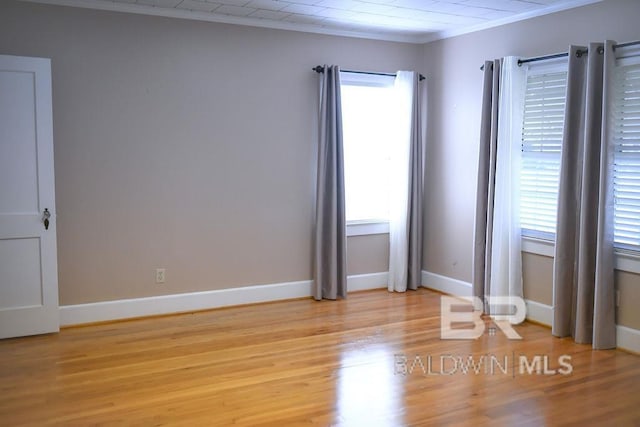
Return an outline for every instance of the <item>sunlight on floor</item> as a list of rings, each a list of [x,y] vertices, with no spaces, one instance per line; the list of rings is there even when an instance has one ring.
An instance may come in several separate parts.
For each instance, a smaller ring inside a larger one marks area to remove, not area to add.
[[[404,380],[402,376],[394,374],[393,356],[394,350],[390,347],[378,343],[343,353],[337,386],[337,422],[343,425],[353,425],[386,426],[398,425],[397,416],[402,415],[403,385]]]

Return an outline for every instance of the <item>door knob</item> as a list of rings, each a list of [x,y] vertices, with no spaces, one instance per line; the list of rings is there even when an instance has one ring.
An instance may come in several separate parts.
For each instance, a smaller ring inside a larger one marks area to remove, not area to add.
[[[48,230],[49,226],[49,219],[51,215],[47,207],[44,211],[43,214],[43,221],[45,228],[45,230]]]

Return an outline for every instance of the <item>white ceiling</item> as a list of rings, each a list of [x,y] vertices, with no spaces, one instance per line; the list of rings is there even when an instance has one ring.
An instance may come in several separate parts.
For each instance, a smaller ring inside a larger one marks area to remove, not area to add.
[[[596,2],[601,0],[23,0],[35,2],[163,16],[319,33],[419,43],[466,33]]]

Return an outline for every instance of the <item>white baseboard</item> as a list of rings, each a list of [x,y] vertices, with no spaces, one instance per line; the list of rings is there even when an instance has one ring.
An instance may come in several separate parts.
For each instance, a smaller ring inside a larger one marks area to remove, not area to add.
[[[422,286],[426,288],[455,296],[472,296],[472,283],[466,282],[422,270]]]
[[[357,275],[353,275],[348,277],[348,283],[347,287],[349,292],[376,289],[387,288],[388,280],[388,272],[381,272],[377,273],[363,274]]]
[[[312,280],[251,286],[208,291],[83,304],[60,306],[60,325],[66,326],[97,322],[210,309],[229,306],[308,297],[312,295]],[[472,292],[472,284],[430,272],[422,271],[422,287],[457,296],[470,296]],[[348,276],[348,288],[349,292],[373,289],[386,289],[388,280],[388,272],[366,274]],[[617,342],[618,348],[640,353],[640,330],[617,325]],[[526,299],[527,319],[546,325],[552,325],[552,306]]]
[[[553,313],[552,306],[541,303],[531,300],[525,300],[527,312],[526,318],[537,323],[547,326],[551,327],[553,320]]]
[[[435,290],[455,296],[472,296],[472,284],[470,283],[429,272],[423,270],[422,275],[422,286],[426,288]],[[631,352],[640,353],[640,330],[634,329],[616,324],[616,331],[617,347]],[[544,325],[551,326],[553,318],[553,308],[549,305],[530,300],[525,300],[527,311],[527,319]]]
[[[617,325],[616,328],[616,337],[617,347],[623,349],[636,353],[640,353],[640,330],[630,328],[625,326]]]
[[[310,295],[311,281],[300,281],[275,284],[225,289],[200,292],[157,296],[82,304],[64,306],[60,306],[60,325],[64,326],[156,315],[202,310],[227,306],[262,302],[303,297]]]
[[[640,330],[634,329],[620,325],[616,325],[616,338],[617,348],[627,350],[636,353],[640,353]],[[527,319],[543,324],[550,327],[552,325],[553,317],[553,311],[552,306],[529,300],[526,300],[527,312]]]
[[[250,286],[208,291],[119,300],[73,305],[61,306],[59,310],[61,326],[66,326],[139,317],[195,311],[229,306],[308,297],[312,295],[312,280]],[[388,272],[375,273],[349,276],[347,286],[349,292],[387,287]]]

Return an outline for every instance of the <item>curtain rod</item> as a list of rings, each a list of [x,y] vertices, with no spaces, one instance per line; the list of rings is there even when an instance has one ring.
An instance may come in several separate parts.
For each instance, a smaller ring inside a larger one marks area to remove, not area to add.
[[[551,59],[568,56],[568,52],[561,53],[528,58],[518,60],[518,64],[519,66],[525,63]],[[640,45],[640,40],[636,40],[638,41],[634,41],[616,44],[613,45],[614,52],[617,48],[622,48],[636,45]],[[579,50],[576,52],[579,57],[588,52],[588,48],[584,50]],[[479,68],[484,71],[484,64]]]
[[[563,53],[552,54],[540,56],[521,59],[518,59],[518,66],[527,63],[540,61],[547,60],[564,57],[568,57],[568,52],[561,52]],[[576,50],[576,57],[580,57],[583,55],[588,53],[588,49],[582,50]],[[484,64],[479,68],[484,71]]]
[[[371,72],[367,71],[345,70],[340,70],[341,72],[345,72],[359,74],[377,75],[395,77],[396,73]],[[324,67],[319,65],[313,68],[312,69],[312,70],[318,72],[316,73],[320,73],[324,72]],[[425,80],[425,77],[421,74],[419,74],[419,79],[420,81]]]
[[[617,44],[613,45],[613,49],[615,50],[618,48],[622,48],[630,46],[632,46],[640,44],[640,40],[636,41],[634,41]]]
[[[526,63],[540,61],[553,59],[557,58],[566,57],[569,55],[568,52],[562,52],[564,53],[553,54],[541,56],[522,59],[518,59],[518,67]],[[579,50],[576,52],[576,56],[581,57],[583,53],[587,53],[587,50]]]

